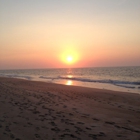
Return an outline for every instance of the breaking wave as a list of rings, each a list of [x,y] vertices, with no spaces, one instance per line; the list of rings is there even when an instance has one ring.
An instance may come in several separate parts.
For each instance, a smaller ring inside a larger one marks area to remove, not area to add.
[[[84,78],[76,77],[69,77],[65,76],[51,77],[41,76],[38,78],[48,79],[55,80],[59,79],[58,80],[62,79],[67,80],[73,80],[83,82],[87,82],[100,83],[113,84],[114,85],[123,87],[128,88],[135,88],[136,85],[140,85],[140,82],[138,81],[132,81],[134,82],[130,81],[125,81],[115,80],[105,79],[99,80],[95,79],[97,80],[93,79]]]

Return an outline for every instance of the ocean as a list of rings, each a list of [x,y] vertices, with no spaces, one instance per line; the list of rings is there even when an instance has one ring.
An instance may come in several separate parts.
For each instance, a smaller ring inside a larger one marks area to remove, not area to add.
[[[94,88],[105,89],[118,91],[122,91],[134,93],[140,93],[140,67],[106,67],[98,68],[100,67],[97,67],[93,68],[72,68],[52,69],[34,69],[6,70],[0,70],[0,76],[3,77],[19,78],[22,79],[37,81],[42,81],[52,83],[64,84],[69,86],[73,85],[76,86],[80,86]]]

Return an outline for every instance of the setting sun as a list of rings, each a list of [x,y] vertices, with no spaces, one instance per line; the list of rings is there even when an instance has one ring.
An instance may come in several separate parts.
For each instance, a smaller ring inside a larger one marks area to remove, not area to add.
[[[67,62],[72,62],[73,61],[73,57],[71,56],[69,56],[66,58]]]
[[[67,65],[72,65],[76,64],[79,60],[79,56],[78,51],[75,51],[77,50],[70,48],[72,49],[67,48],[69,49],[62,51],[64,52],[60,54],[60,57],[61,61]]]

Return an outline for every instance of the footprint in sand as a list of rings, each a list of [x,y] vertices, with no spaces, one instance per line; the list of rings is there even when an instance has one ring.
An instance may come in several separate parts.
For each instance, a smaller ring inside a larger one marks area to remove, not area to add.
[[[115,125],[115,122],[106,122],[108,121],[104,122],[111,125]]]
[[[67,136],[73,138],[77,138],[75,135],[71,134],[62,134],[64,135],[60,135],[60,137],[64,137],[63,138]]]
[[[83,125],[85,123],[81,122],[77,122],[77,124],[82,124]]]
[[[9,126],[6,126],[5,131],[10,132],[11,132],[11,129],[10,131]]]
[[[56,132],[60,132],[60,129],[57,127],[50,129],[54,131]]]
[[[94,119],[93,120],[98,121],[100,120],[96,118],[92,118]]]
[[[13,140],[15,137],[12,133],[10,136]]]
[[[93,130],[90,128],[86,127],[87,130]]]
[[[40,135],[39,134],[35,134],[36,139],[37,138],[40,138]]]
[[[89,134],[88,136],[93,138],[95,140],[97,139],[97,135],[95,134]]]

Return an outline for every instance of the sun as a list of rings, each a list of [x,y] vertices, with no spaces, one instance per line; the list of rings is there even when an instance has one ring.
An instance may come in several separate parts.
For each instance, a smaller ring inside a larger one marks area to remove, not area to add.
[[[61,54],[60,52],[60,58],[62,62],[66,65],[69,65],[74,66],[79,60],[79,55],[76,50],[72,49],[66,49],[68,50],[64,50]]]
[[[73,57],[71,56],[67,56],[66,61],[67,59],[67,62],[71,63],[73,61]]]

